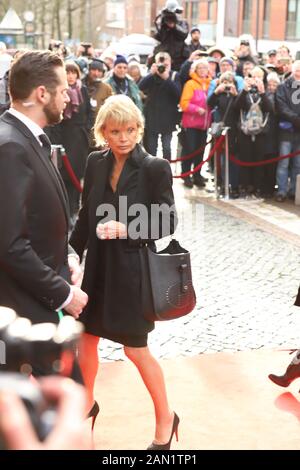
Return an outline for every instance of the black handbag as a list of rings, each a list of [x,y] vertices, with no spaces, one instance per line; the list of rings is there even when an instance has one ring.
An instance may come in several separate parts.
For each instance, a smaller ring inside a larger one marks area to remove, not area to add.
[[[196,304],[196,295],[193,287],[190,258],[190,253],[186,250],[173,238],[170,243],[164,250],[157,253],[152,250],[149,246],[145,246],[139,249],[141,263],[142,301],[143,316],[150,321],[159,321],[172,320],[186,315],[192,311]]]

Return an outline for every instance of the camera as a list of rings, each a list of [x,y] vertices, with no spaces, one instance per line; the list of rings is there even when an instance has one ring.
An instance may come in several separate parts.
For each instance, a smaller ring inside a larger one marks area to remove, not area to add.
[[[231,90],[231,86],[227,85],[226,87],[225,85],[225,92],[230,92]]]
[[[92,55],[87,51],[92,47],[92,44],[90,43],[81,43],[80,46],[84,49],[82,53],[82,56],[89,57]]]
[[[166,68],[166,65],[164,63],[164,59],[165,58],[161,57],[160,56],[159,61],[160,62],[157,67],[157,71],[161,74],[165,72]]]
[[[256,85],[252,85],[250,88],[249,92],[253,94],[259,93],[258,92],[258,87]]]
[[[45,323],[32,325],[29,319],[20,317],[10,308],[0,307],[0,346],[4,345],[4,354],[0,358],[0,391],[5,390],[16,394],[23,402],[28,412],[32,424],[40,440],[44,440],[55,424],[56,416],[55,404],[47,402],[36,385],[29,378],[33,368],[42,371],[43,375],[57,375],[70,376],[72,370],[78,342],[83,329],[83,325],[70,316],[65,316],[58,325],[51,323]],[[1,438],[1,427],[0,429],[0,449],[5,449],[5,444]]]

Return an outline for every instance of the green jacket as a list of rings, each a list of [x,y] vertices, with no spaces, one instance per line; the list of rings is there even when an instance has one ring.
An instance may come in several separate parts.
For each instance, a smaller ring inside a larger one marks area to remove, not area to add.
[[[143,112],[143,106],[142,102],[141,95],[139,88],[132,78],[128,76],[126,76],[126,80],[128,85],[128,89],[126,93],[123,93],[130,97],[139,109]],[[120,94],[116,81],[114,79],[114,75],[111,75],[106,81],[105,79],[105,83],[109,84],[113,90],[114,95],[115,94]]]

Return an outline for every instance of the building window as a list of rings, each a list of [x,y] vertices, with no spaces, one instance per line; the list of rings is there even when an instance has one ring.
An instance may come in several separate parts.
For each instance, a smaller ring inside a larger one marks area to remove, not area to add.
[[[269,38],[270,22],[271,3],[271,0],[264,0],[264,5],[263,24],[263,37],[265,38]]]
[[[199,2],[197,1],[193,1],[191,4],[191,24],[194,25],[198,24],[199,22]]]
[[[292,40],[296,39],[300,39],[300,0],[288,0],[287,18],[286,35],[286,39]]]
[[[243,33],[249,34],[251,33],[251,29],[252,9],[252,0],[244,0],[243,9]]]

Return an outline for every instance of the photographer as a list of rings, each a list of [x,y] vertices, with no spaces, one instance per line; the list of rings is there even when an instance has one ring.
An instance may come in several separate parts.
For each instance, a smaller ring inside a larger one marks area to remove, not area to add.
[[[189,57],[189,50],[185,43],[185,39],[187,38],[189,29],[188,24],[185,20],[179,20],[177,14],[179,14],[183,11],[176,0],[168,0],[165,7],[155,21],[157,32],[153,37],[161,43],[154,50],[154,56],[159,52],[167,52],[170,54],[172,61],[172,69],[178,71],[183,62]]]
[[[236,155],[237,144],[236,140],[237,130],[237,113],[234,106],[238,92],[237,88],[236,77],[234,73],[229,71],[223,73],[216,83],[217,86],[214,92],[208,99],[208,104],[210,108],[214,110],[214,122],[222,123],[223,128],[227,127],[231,128],[228,133],[229,143],[229,153]],[[238,197],[239,175],[239,169],[231,160],[229,163],[229,181],[231,189],[231,197],[234,198]],[[224,180],[224,153],[221,157],[221,168],[222,170],[221,183],[223,186]]]
[[[246,162],[259,162],[263,160],[264,156],[264,143],[268,120],[269,115],[272,111],[272,104],[266,95],[264,81],[264,71],[259,67],[255,67],[250,75],[245,78],[245,84],[244,89],[237,98],[235,103],[236,109],[241,113],[240,124],[240,130],[238,134],[239,155],[242,160]],[[241,167],[241,184],[246,197],[261,197],[263,186],[263,170],[261,166],[256,167]]]
[[[57,404],[57,411],[56,424],[44,442],[40,442],[36,434],[24,405],[17,395],[7,391],[0,393],[0,434],[4,441],[5,445],[8,450],[86,450],[91,449],[91,444],[84,426],[85,410],[86,399],[83,387],[75,383],[69,379],[58,377],[48,377],[40,380],[40,390],[46,399]]]
[[[143,78],[139,86],[140,88],[147,96],[144,113],[146,122],[145,149],[152,155],[156,156],[159,133],[162,137],[163,157],[168,160],[171,160],[171,146],[172,132],[176,130],[176,126],[179,122],[180,116],[178,109],[178,105],[181,93],[181,84],[179,74],[171,70],[171,57],[166,52],[159,52],[155,58],[155,63],[151,65],[150,74]]]

